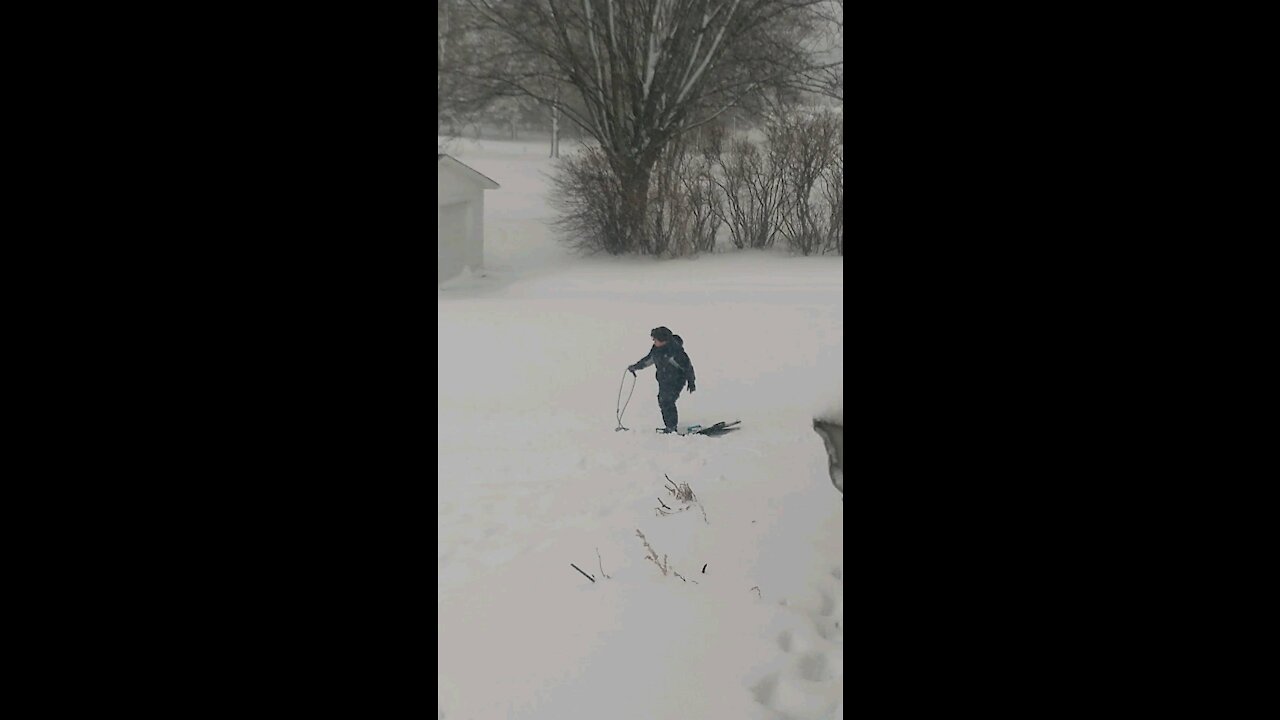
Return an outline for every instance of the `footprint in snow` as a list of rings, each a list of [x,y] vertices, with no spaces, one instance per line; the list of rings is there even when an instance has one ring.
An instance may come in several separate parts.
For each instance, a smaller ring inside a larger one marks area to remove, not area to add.
[[[810,586],[809,592],[793,600],[782,599],[777,603],[810,622],[801,627],[787,628],[776,636],[777,647],[787,656],[782,669],[773,671],[749,687],[753,698],[764,707],[790,720],[805,720],[830,717],[838,702],[843,683],[843,632],[842,628],[843,612],[838,587],[831,593],[819,586]],[[821,577],[818,584],[830,586],[832,580]],[[841,573],[838,567],[831,571],[831,578]]]
[[[819,615],[824,616],[829,616],[833,613],[835,606],[835,601],[831,595],[825,591],[819,590],[818,592],[821,602],[818,612]]]
[[[778,678],[776,674],[770,674],[752,686],[751,691],[756,701],[762,705],[772,708],[772,701],[778,682]]]
[[[806,680],[817,682],[832,679],[827,654],[820,652],[814,652],[805,655],[800,658],[797,664],[800,676]]]

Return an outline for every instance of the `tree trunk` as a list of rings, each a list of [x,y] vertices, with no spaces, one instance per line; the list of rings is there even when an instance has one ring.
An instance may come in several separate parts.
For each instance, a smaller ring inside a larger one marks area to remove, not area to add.
[[[619,239],[618,252],[637,252],[643,254],[655,254],[661,250],[654,247],[652,235],[648,227],[648,197],[652,175],[652,170],[656,160],[642,157],[638,160],[619,159],[612,163],[619,180],[623,204],[620,215],[623,236]]]
[[[553,108],[552,115],[552,125],[551,148],[550,154],[552,158],[559,158],[559,143],[560,139],[559,134],[559,108]]]
[[[551,141],[550,157],[555,158],[559,158],[559,117],[560,111],[558,105],[553,105],[551,109],[552,128]],[[559,89],[557,85],[555,96],[555,100],[559,102]]]

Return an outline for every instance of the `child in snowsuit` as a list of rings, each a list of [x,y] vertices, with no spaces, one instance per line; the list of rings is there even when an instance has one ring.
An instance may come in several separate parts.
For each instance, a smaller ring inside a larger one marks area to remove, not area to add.
[[[652,347],[648,355],[627,368],[634,376],[637,370],[653,365],[656,369],[656,377],[659,386],[658,401],[666,432],[676,432],[678,414],[675,402],[686,383],[691,394],[696,390],[694,369],[690,360],[683,348],[682,338],[665,327],[657,327],[651,331]]]

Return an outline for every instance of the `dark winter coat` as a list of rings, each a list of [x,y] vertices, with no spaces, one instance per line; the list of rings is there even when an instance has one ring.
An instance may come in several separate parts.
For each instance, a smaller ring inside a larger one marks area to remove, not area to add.
[[[678,335],[674,335],[663,347],[652,346],[648,355],[635,363],[631,368],[638,370],[654,365],[656,369],[656,378],[660,386],[678,387],[686,383],[696,385],[694,368],[683,346],[682,338]]]

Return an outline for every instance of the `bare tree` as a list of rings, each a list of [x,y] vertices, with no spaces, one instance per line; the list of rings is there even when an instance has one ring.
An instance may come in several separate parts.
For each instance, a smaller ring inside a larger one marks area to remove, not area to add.
[[[785,210],[785,188],[780,154],[784,147],[771,143],[763,149],[743,137],[725,144],[724,152],[714,158],[719,171],[712,177],[724,200],[723,206],[715,206],[719,218],[728,228],[733,244],[738,248],[772,248],[780,227],[780,218]]]
[[[709,122],[767,84],[805,78],[823,69],[804,42],[823,19],[818,11],[831,3],[826,0],[467,0],[496,38],[485,45],[493,50],[494,63],[472,77],[536,98],[561,112],[597,141],[620,188],[622,239],[616,246],[632,251],[654,252],[654,239],[645,224],[653,169],[667,143],[682,133]]]
[[[802,88],[811,93],[843,101],[843,0],[829,0],[814,9],[820,31],[811,36],[815,43],[812,49],[814,55],[823,60],[804,72],[794,81],[794,85]]]
[[[489,51],[483,47],[484,38],[478,15],[465,0],[438,0],[437,45],[437,113],[438,135],[442,126],[453,128],[464,126],[502,94],[502,88],[472,81],[472,76],[489,62]]]
[[[840,151],[841,117],[829,112],[785,117],[770,130],[770,145],[776,148],[780,163],[774,172],[780,172],[784,179],[784,210],[781,214],[780,231],[791,248],[807,255],[833,244],[831,223],[837,219],[827,208],[816,208],[815,195],[831,199],[830,171]],[[843,177],[833,178],[840,183],[839,190],[842,194]]]

